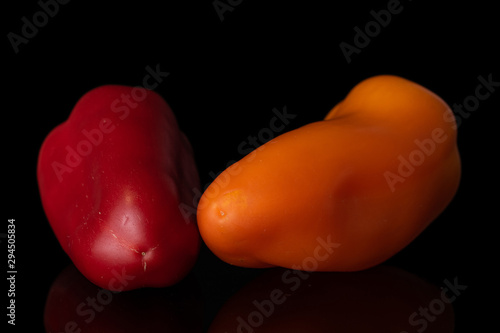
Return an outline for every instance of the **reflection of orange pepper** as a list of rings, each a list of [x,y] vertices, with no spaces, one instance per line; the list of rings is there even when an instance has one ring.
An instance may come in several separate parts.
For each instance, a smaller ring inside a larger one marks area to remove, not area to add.
[[[460,164],[452,112],[445,102],[422,86],[396,76],[378,76],[363,81],[321,121],[310,124],[276,137],[228,168],[209,186],[199,202],[198,217],[200,232],[208,247],[223,260],[234,265],[249,267],[280,266],[299,269],[309,258],[316,258],[313,268],[325,271],[350,271],[364,269],[383,262],[406,246],[424,230],[449,203],[457,189],[460,177]],[[318,239],[337,245],[333,253],[325,252],[318,258]]]
[[[388,332],[402,333],[406,332],[451,333],[454,327],[454,313],[452,303],[458,296],[446,288],[441,290],[412,274],[397,268],[382,265],[362,272],[340,273],[310,273],[276,268],[268,270],[240,290],[223,305],[209,328],[208,333],[231,332],[259,333],[304,332],[326,332],[345,333]]]

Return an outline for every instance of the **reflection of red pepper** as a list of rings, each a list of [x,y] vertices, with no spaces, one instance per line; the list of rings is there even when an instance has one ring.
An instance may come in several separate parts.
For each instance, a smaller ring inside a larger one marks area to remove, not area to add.
[[[273,332],[325,332],[348,333],[383,332],[408,332],[449,333],[453,332],[454,320],[453,308],[451,304],[456,297],[451,290],[438,288],[405,271],[390,266],[378,266],[361,272],[341,273],[310,273],[278,268],[270,269],[241,289],[219,311],[208,332],[252,332],[256,333]]]
[[[74,266],[70,265],[58,276],[51,287],[45,303],[44,322],[46,332],[104,332],[108,333],[119,332],[202,332],[202,311],[203,307],[200,290],[194,278],[188,277],[174,287],[158,289],[144,289],[123,293],[115,293],[97,287],[82,276]]]
[[[75,107],[68,120],[53,130],[43,143],[39,156],[37,175],[44,210],[59,242],[79,270],[96,285],[112,290],[126,290],[146,286],[159,287],[174,284],[184,277],[194,264],[199,250],[200,237],[194,220],[185,219],[178,208],[180,203],[192,203],[192,189],[199,186],[199,180],[189,143],[178,127],[175,117],[167,104],[157,93],[143,89],[111,85],[97,88],[83,96]],[[125,275],[127,284],[115,283]]]

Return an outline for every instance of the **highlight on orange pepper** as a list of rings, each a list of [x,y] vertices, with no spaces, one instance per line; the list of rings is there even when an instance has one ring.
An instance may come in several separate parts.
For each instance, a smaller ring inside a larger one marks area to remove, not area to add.
[[[448,105],[437,95],[418,84],[397,76],[382,75],[366,79],[354,87],[343,101],[333,108],[324,119],[285,133],[268,142],[223,171],[206,190],[200,199],[197,213],[200,232],[204,241],[214,254],[227,263],[244,267],[263,267],[278,266],[296,269],[326,271],[354,271],[366,269],[385,261],[408,245],[443,211],[452,199],[459,185],[461,166],[456,140],[457,133],[453,114]]]

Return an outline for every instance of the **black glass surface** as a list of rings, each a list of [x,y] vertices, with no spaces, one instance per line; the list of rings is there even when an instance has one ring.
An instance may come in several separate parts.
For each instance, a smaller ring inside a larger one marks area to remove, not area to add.
[[[3,311],[1,332],[19,332],[35,326],[38,332],[301,332],[485,332],[495,320],[497,244],[497,154],[500,81],[496,10],[476,3],[439,4],[429,1],[336,2],[331,4],[316,2],[214,1],[190,2],[116,2],[44,0],[5,3],[3,13],[4,28],[2,109],[3,117],[3,196],[0,256],[4,279],[1,301]],[[396,74],[414,81],[432,90],[450,105],[459,121],[458,142],[463,167],[460,187],[452,202],[434,222],[408,246],[381,265],[369,270],[350,273],[297,272],[281,268],[251,269],[232,266],[221,261],[204,245],[193,271],[180,283],[174,287],[112,293],[92,285],[77,271],[56,240],[42,208],[36,178],[36,165],[39,148],[45,136],[68,116],[77,100],[87,91],[102,84],[142,85],[149,66],[170,73],[153,89],[166,99],[192,145],[203,189],[231,162],[243,157],[238,146],[267,126],[275,108],[286,108],[296,116],[282,132],[322,119],[359,81],[377,74]],[[16,233],[15,266],[8,268],[8,219],[14,219]],[[489,86],[481,88],[482,98],[476,97],[480,83],[488,80]]]

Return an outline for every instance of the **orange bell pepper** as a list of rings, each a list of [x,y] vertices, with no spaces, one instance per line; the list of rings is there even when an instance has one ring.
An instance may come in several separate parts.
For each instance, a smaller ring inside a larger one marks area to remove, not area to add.
[[[243,267],[262,267],[277,266],[305,270],[334,271],[354,271],[369,268],[387,260],[414,240],[449,204],[459,185],[461,167],[456,141],[456,129],[452,111],[441,98],[418,84],[396,76],[383,75],[367,79],[355,86],[345,99],[332,109],[323,121],[318,121],[280,135],[224,170],[206,190],[200,199],[197,212],[200,232],[207,246],[224,262]]]

